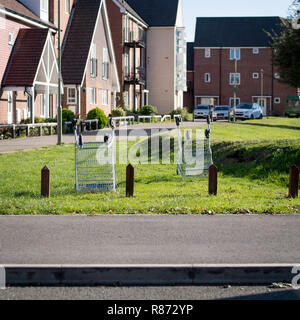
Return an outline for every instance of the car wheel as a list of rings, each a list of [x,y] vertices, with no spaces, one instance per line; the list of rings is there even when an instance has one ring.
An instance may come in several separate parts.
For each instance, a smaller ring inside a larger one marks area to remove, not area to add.
[[[259,119],[263,119],[263,114],[261,113],[259,117]]]
[[[250,119],[253,120],[254,119],[254,115],[252,113]]]

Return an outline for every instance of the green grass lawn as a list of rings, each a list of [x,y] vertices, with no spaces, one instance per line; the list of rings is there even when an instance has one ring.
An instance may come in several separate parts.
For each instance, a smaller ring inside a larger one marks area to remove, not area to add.
[[[288,173],[289,167],[295,163],[300,166],[300,119],[266,118],[262,120],[240,122],[236,124],[220,123],[212,123],[212,145],[214,156],[214,161],[219,169],[219,191],[217,197],[208,195],[208,186],[207,177],[189,179],[183,182],[180,177],[176,175],[176,164],[160,165],[135,165],[135,198],[125,198],[125,165],[117,165],[118,188],[116,193],[77,193],[74,189],[75,172],[74,163],[74,146],[66,145],[62,147],[50,147],[39,150],[15,153],[0,156],[0,214],[99,214],[103,213],[158,214],[170,213],[175,214],[252,213],[296,213],[300,211],[300,199],[287,199]],[[40,195],[40,171],[45,164],[51,169],[51,199],[43,199]]]

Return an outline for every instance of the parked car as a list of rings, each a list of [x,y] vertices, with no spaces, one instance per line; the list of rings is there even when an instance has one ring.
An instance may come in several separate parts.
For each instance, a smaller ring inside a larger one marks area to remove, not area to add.
[[[256,103],[240,103],[236,108],[236,118],[239,119],[262,119],[263,117],[263,113],[261,107]]]
[[[216,116],[213,112],[213,107],[212,105],[200,104],[199,105],[198,104],[194,110],[193,115],[194,120],[196,119],[203,118],[207,118],[207,116],[211,116],[213,121],[215,118],[216,120]]]
[[[217,106],[214,108],[214,112],[217,120],[222,119],[228,119],[229,114],[230,114],[230,118],[233,118],[233,111],[229,106],[225,105],[221,106]]]

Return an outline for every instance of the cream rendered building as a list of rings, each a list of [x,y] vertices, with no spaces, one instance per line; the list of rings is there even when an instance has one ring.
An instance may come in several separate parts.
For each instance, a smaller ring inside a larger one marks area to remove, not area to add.
[[[147,88],[149,91],[149,104],[156,106],[160,114],[167,114],[177,108],[183,108],[183,94],[186,90],[186,50],[185,29],[183,24],[181,0],[126,0],[134,9],[149,25],[147,33],[147,51],[146,55],[147,59]]]

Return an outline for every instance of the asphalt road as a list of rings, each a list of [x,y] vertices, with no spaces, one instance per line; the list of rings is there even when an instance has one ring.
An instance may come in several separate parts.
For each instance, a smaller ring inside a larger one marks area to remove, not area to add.
[[[300,264],[300,239],[299,235],[300,223],[300,215],[242,215],[196,216],[172,215],[101,215],[97,216],[0,216],[0,264],[134,264],[194,264],[283,263]]]
[[[247,286],[219,287],[211,286],[207,287],[203,286],[181,287],[122,287],[118,288],[108,287],[21,287],[12,287],[4,290],[0,290],[0,300],[204,300],[227,299],[252,300],[300,300],[300,291],[289,288],[285,289],[275,289],[263,286]]]

